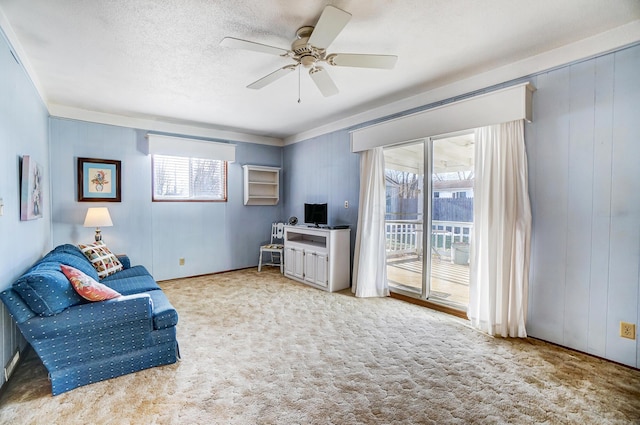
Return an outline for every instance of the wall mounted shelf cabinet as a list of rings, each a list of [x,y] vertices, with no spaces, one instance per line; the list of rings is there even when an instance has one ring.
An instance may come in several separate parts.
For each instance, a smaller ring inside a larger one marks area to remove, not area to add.
[[[279,176],[280,168],[274,167],[250,165],[243,165],[244,175],[244,205],[276,205],[279,201]]]

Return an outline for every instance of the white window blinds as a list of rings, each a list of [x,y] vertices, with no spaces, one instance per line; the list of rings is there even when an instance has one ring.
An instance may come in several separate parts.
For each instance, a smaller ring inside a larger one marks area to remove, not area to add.
[[[161,155],[153,155],[153,201],[226,201],[226,161],[199,158],[191,158]]]
[[[148,154],[152,155],[153,185],[153,201],[227,201],[227,162],[235,161],[236,144],[215,142],[153,134],[147,134],[148,146]]]

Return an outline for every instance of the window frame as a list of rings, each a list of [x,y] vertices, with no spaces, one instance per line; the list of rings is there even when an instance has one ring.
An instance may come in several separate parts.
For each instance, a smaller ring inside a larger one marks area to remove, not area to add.
[[[152,191],[152,202],[213,202],[215,203],[228,202],[228,161],[224,160],[219,160],[207,158],[189,157],[181,157],[176,155],[152,154],[151,157],[151,169]],[[194,159],[214,161],[221,161],[223,166],[223,199],[203,199],[201,198],[197,199],[193,198],[171,199],[156,199],[156,195],[155,190],[156,186],[155,163],[155,159],[156,155],[167,157],[182,158],[188,158],[190,166],[191,164],[191,160]]]

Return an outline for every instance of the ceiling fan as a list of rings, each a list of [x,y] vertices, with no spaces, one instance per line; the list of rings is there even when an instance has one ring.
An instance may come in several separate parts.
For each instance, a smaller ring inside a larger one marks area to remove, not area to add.
[[[296,31],[296,37],[289,50],[241,39],[226,36],[219,45],[226,47],[250,50],[263,53],[272,54],[293,59],[295,63],[287,65],[246,86],[252,89],[261,89],[288,74],[300,66],[309,69],[309,75],[324,97],[336,95],[339,91],[329,74],[320,64],[324,62],[332,66],[338,66],[385,69],[393,69],[397,60],[397,56],[391,55],[356,54],[337,53],[327,54],[326,50],[347,24],[352,15],[347,12],[328,4],[323,11],[315,27],[311,26],[303,26]]]

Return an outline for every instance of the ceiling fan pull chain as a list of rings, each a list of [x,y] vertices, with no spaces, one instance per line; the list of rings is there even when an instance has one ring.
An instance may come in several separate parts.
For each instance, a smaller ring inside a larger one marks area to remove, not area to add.
[[[298,87],[298,102],[300,105],[301,101],[301,87],[300,89],[301,83],[300,84],[301,79],[301,73],[300,66],[298,66]]]

